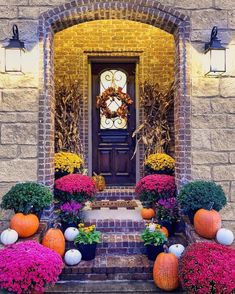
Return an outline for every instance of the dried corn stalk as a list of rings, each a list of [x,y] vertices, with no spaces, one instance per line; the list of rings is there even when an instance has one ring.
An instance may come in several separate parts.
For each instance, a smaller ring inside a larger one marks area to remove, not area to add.
[[[82,154],[82,146],[78,128],[81,116],[80,104],[82,97],[80,91],[80,86],[78,81],[74,81],[69,77],[65,77],[62,79],[56,79],[55,84],[55,152],[63,151],[74,152],[72,153]]]
[[[172,83],[169,89],[165,92],[160,91],[158,83],[151,83],[146,81],[140,85],[140,100],[141,106],[144,110],[144,122],[140,124],[134,132],[132,136],[137,137],[137,141],[136,148],[141,141],[145,147],[145,156],[148,156],[150,154],[160,152],[167,152],[171,140],[170,131],[170,125],[168,121],[168,117],[169,113],[173,106],[174,98],[174,88]]]

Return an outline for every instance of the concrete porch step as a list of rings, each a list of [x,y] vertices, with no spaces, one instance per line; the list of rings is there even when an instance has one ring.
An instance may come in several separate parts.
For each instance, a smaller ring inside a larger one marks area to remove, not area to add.
[[[99,294],[103,293],[107,294],[134,293],[138,294],[155,293],[163,293],[163,291],[159,289],[154,285],[153,281],[121,281],[123,282],[117,281],[112,281],[92,282],[86,283],[88,282],[82,282],[71,281],[67,282],[61,282],[57,283],[54,287],[47,290],[46,293],[50,294],[55,293],[88,293]],[[183,293],[181,290],[170,292],[173,293]]]
[[[59,280],[82,281],[88,280],[90,281],[113,280],[152,280],[152,274],[153,262],[149,261],[145,255],[101,255],[90,261],[81,261],[78,265],[74,266],[65,266]]]

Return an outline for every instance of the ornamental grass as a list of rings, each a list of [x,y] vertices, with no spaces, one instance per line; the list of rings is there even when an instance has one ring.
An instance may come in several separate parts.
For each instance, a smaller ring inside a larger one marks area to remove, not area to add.
[[[189,293],[202,294],[232,294],[235,290],[235,250],[226,246],[214,243],[204,242],[194,243],[187,248],[181,260],[179,269],[180,271],[180,279],[182,287]]]
[[[1,250],[0,259],[0,289],[19,294],[31,293],[35,291],[41,292],[45,290],[47,286],[52,285],[57,282],[59,274],[62,272],[63,264],[62,258],[57,253],[50,249],[43,246],[35,241],[27,241],[8,246]]]

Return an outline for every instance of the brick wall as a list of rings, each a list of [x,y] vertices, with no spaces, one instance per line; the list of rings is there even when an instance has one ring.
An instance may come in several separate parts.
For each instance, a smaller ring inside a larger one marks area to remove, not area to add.
[[[158,83],[162,91],[168,89],[174,79],[174,60],[175,48],[174,39],[172,35],[164,31],[149,25],[132,21],[114,20],[103,20],[84,23],[69,28],[59,32],[55,35],[54,46],[55,70],[55,76],[61,79],[65,76],[70,76],[74,79],[80,81],[83,98],[82,113],[82,119],[79,128],[83,137],[83,147],[87,164],[88,158],[88,141],[87,143],[88,133],[83,129],[88,130],[88,122],[89,118],[85,109],[88,109],[88,58],[91,56],[105,56],[120,57],[125,56],[132,57],[134,56],[139,58],[138,75],[138,82],[149,80],[153,80]],[[143,109],[140,109],[140,120],[143,121]],[[171,153],[174,153],[174,141],[172,138]],[[142,168],[143,155],[141,151],[140,158],[140,165]],[[172,130],[174,128],[173,122],[171,123]]]
[[[5,40],[11,36],[11,28],[14,23],[18,24],[20,31],[20,36],[25,42],[28,50],[25,56],[24,75],[14,75],[4,73],[4,50],[0,48],[0,161],[0,186],[1,194],[15,182],[27,179],[36,180],[39,167],[51,170],[52,147],[45,138],[53,137],[53,132],[45,133],[45,129],[38,127],[38,116],[37,107],[44,109],[53,105],[53,101],[43,100],[44,96],[41,92],[41,99],[38,105],[38,92],[47,80],[49,73],[45,73],[41,79],[43,71],[43,59],[38,48],[42,49],[43,39],[46,39],[45,48],[49,55],[52,49],[49,41],[52,36],[54,27],[43,36],[44,27],[49,27],[50,22],[58,20],[58,28],[62,29],[80,21],[110,18],[121,18],[130,19],[159,26],[171,32],[180,32],[178,43],[189,39],[191,43],[187,43],[187,49],[191,56],[187,55],[188,66],[176,69],[180,76],[185,72],[190,77],[186,84],[187,88],[184,93],[191,100],[177,105],[182,109],[192,112],[190,118],[178,120],[178,124],[191,124],[191,150],[178,148],[177,152],[181,155],[177,169],[183,165],[185,170],[192,160],[192,178],[199,178],[214,179],[223,185],[231,203],[225,212],[224,217],[230,220],[235,219],[235,111],[234,107],[235,91],[235,12],[233,0],[204,0],[200,1],[180,0],[168,0],[154,1],[150,0],[110,1],[97,1],[77,0],[70,5],[70,1],[62,0],[0,0],[0,44],[4,44]],[[211,30],[214,25],[219,26],[219,36],[227,47],[227,72],[222,78],[205,78],[203,66],[205,57],[203,53],[204,44],[209,40]],[[67,8],[71,14],[81,5],[80,13],[75,21],[69,17],[70,13],[64,15],[64,20],[60,21],[59,15]],[[50,130],[49,119],[52,115],[41,111],[39,120],[44,122]],[[187,27],[175,28],[172,22],[178,27],[180,22],[189,19],[191,24],[190,32]],[[50,150],[50,157],[41,155],[38,143],[43,144],[43,150]],[[178,60],[184,58],[185,54],[181,45],[177,47]],[[56,7],[62,4],[66,6],[58,8],[39,19],[40,14]],[[185,138],[185,134],[177,134],[176,142],[182,136],[181,141],[187,141],[189,137]],[[48,93],[53,93],[53,86],[49,84]],[[190,156],[184,161],[184,155],[189,152]],[[178,91],[182,90],[184,84],[179,84]],[[47,182],[50,177],[45,175],[43,179]],[[53,68],[53,61],[47,60]],[[42,157],[37,160],[37,153]],[[38,33],[40,33],[40,45],[39,41]]]

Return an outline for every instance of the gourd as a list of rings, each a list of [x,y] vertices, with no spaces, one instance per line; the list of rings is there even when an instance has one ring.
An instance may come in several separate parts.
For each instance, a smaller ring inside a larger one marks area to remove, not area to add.
[[[105,179],[102,175],[97,175],[95,172],[94,175],[92,178],[98,191],[102,191],[104,190],[106,186]]]
[[[82,256],[79,250],[75,249],[70,249],[72,250],[68,250],[65,254],[64,259],[66,264],[69,265],[76,265],[81,261],[82,257]]]
[[[205,238],[211,239],[215,238],[217,232],[221,227],[221,218],[219,213],[215,210],[213,210],[199,209],[196,213],[194,217],[194,224],[195,230],[198,234],[199,235]]]
[[[5,230],[1,233],[0,239],[2,244],[7,245],[14,244],[18,239],[18,233],[14,230],[9,228]]]
[[[177,258],[180,258],[183,253],[185,249],[185,247],[181,244],[173,244],[175,245],[171,245],[169,248],[169,252],[174,254]]]
[[[178,266],[178,260],[176,256],[172,253],[169,253],[167,248],[165,245],[164,248],[165,252],[160,253],[157,257],[154,264],[153,272],[153,276],[154,282],[156,286],[163,290],[167,291],[171,291],[176,289],[179,285]]]
[[[232,231],[228,229],[224,228],[222,228],[217,231],[216,238],[217,242],[223,245],[231,245],[233,243],[234,239],[234,235]]]
[[[142,208],[141,213],[142,218],[145,219],[152,219],[155,215],[155,211],[151,208]]]
[[[23,213],[16,213],[11,219],[10,224],[10,228],[14,230],[18,233],[19,237],[23,237],[23,238],[32,236],[33,235],[36,233],[39,227],[39,220],[37,216],[33,214],[28,214],[24,215]]]
[[[73,227],[69,227],[65,230],[64,235],[65,239],[68,241],[74,241],[78,234],[79,234],[79,230],[77,228]]]
[[[51,249],[58,253],[61,256],[63,256],[65,252],[65,240],[64,236],[62,232],[59,228],[55,227],[56,228],[50,228],[46,233],[44,236],[42,241],[42,245]]]
[[[166,227],[161,227],[160,231],[161,230],[165,235],[167,239],[169,237],[169,233]]]

